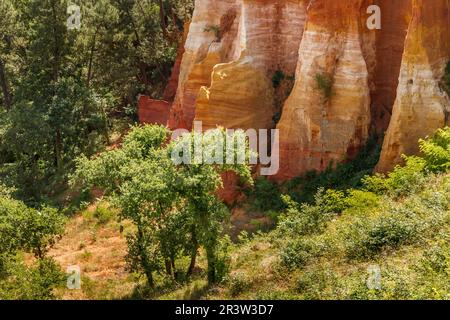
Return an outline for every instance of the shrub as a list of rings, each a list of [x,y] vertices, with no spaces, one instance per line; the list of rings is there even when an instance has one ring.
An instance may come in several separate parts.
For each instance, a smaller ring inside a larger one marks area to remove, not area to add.
[[[143,126],[136,126],[132,127],[129,133],[124,139],[124,146],[125,148],[129,147],[138,150],[142,153],[142,157],[148,157],[151,152],[156,149],[161,147],[167,140],[169,137],[169,131],[166,127],[157,125],[147,125]]]
[[[371,219],[367,217],[360,218],[353,222],[343,236],[345,243],[346,254],[349,259],[368,259],[373,258],[380,253],[386,248],[396,248],[401,245],[411,243],[418,239],[421,230],[419,226],[420,220],[399,215],[391,214],[383,214]]]
[[[0,281],[0,299],[9,300],[48,300],[57,298],[54,291],[56,288],[63,285],[65,280],[65,276],[56,262],[52,259],[47,258],[39,260],[32,266],[28,266],[22,261],[16,257],[12,257],[7,262],[4,275]]]
[[[374,208],[378,207],[380,202],[380,198],[374,193],[366,191],[352,189],[354,190],[349,190],[349,194],[345,200],[345,201],[349,210],[358,210],[360,211],[366,209]]]
[[[250,287],[250,281],[245,274],[241,273],[236,273],[232,275],[231,275],[228,280],[228,286],[231,296],[235,297],[242,293]]]
[[[373,172],[373,169],[378,162],[380,153],[380,146],[377,142],[376,137],[372,137],[367,143],[355,159],[349,162],[337,164],[334,170],[332,164],[323,172],[310,172],[303,176],[292,180],[284,184],[284,187],[293,200],[300,203],[314,203],[316,193],[320,188],[341,190],[345,190],[355,188],[361,188],[363,185],[362,179]]]
[[[287,208],[286,212],[280,215],[280,220],[278,230],[281,234],[296,236],[306,235],[316,233],[321,233],[332,218],[345,207],[344,199],[342,193],[331,190],[327,193],[321,188],[316,195],[314,205],[306,204],[301,205],[292,200],[289,196],[285,195],[281,198],[285,201]],[[331,202],[336,198],[340,200],[336,203]]]
[[[280,261],[282,266],[290,270],[298,268],[304,266],[309,260],[312,257],[316,254],[314,244],[310,241],[302,239],[297,239],[299,240],[290,241],[282,251],[280,255],[281,260]]]
[[[40,210],[33,209],[28,207],[22,202],[8,198],[0,197],[0,253],[14,253],[18,250],[22,250],[33,253],[38,258],[43,258],[48,250],[55,242],[57,237],[63,234],[66,219],[60,213],[53,209],[45,207]]]
[[[336,297],[334,291],[340,287],[339,280],[335,274],[330,270],[320,267],[319,269],[313,270],[308,270],[303,273],[298,277],[295,289],[300,294],[302,299],[310,300],[327,299],[335,299]]]
[[[323,195],[323,197],[318,198],[318,202],[316,205],[320,206],[324,213],[333,213],[337,214],[341,213],[348,208],[348,204],[346,200],[346,197],[344,192],[338,190],[328,189]],[[322,190],[318,192],[323,192]]]
[[[418,274],[418,278],[417,282],[421,285],[415,287],[414,294],[414,299],[425,299],[446,300],[450,299],[450,239],[447,234],[444,239],[441,240],[429,249],[424,252],[423,256],[419,262],[415,267],[415,269]]]
[[[378,195],[382,195],[389,191],[390,190],[390,186],[389,182],[387,178],[384,174],[377,173],[372,176],[367,176],[362,179],[364,186],[364,190],[368,191],[366,192],[371,192]]]
[[[115,214],[107,205],[103,204],[99,204],[96,209],[93,215],[97,219],[99,224],[105,224],[112,220],[115,216]]]
[[[431,137],[419,141],[420,149],[423,155],[423,159],[425,160],[426,164],[426,169],[430,171],[435,173],[444,172],[450,170],[450,127],[445,127],[447,128],[440,129]]]
[[[404,166],[397,165],[387,176],[381,174],[377,174],[373,176],[366,176],[363,180],[365,190],[373,192],[377,194],[382,194],[387,192],[396,196],[402,196],[414,193],[418,191],[423,187],[426,177],[429,172],[439,173],[448,171],[450,168],[450,127],[440,129],[431,137],[419,141],[422,157],[412,156],[403,156],[406,162]]]
[[[264,177],[258,177],[255,181],[254,187],[249,194],[252,198],[252,205],[258,210],[264,211],[275,210],[280,210],[285,208],[284,203],[281,198],[281,193],[278,185]]]
[[[410,157],[404,157],[407,163],[403,166],[397,165],[393,171],[389,173],[387,177],[383,175],[368,176],[363,179],[366,190],[379,194],[382,194],[386,192],[393,194],[395,196],[402,196],[414,193],[420,190],[423,186],[426,180],[425,177],[426,161],[418,157],[412,156]]]
[[[229,253],[232,245],[231,240],[229,236],[226,236],[220,239],[217,251],[216,262],[216,275],[218,283],[222,281],[226,278],[230,271],[230,267],[231,261]]]
[[[367,281],[368,275],[366,271],[353,273],[349,278],[342,282],[346,290],[342,293],[345,295],[341,298],[355,300],[407,300],[413,298],[412,293],[415,288],[411,286],[411,276],[410,272],[397,269],[393,269],[387,266],[381,266],[381,289],[369,289],[367,285]]]

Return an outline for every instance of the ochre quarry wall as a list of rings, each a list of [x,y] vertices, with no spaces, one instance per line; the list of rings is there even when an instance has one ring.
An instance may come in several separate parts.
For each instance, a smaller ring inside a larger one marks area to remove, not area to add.
[[[368,63],[371,76],[371,111],[373,130],[381,136],[387,129],[389,124],[396,95],[406,35],[412,14],[412,0],[397,0],[391,1],[379,0],[373,2],[381,8],[381,29],[375,31],[375,60]]]
[[[308,19],[300,46],[294,89],[284,105],[281,119],[277,127],[280,131],[280,159],[281,169],[279,176],[282,180],[294,177],[311,170],[323,170],[332,162],[339,162],[348,154],[353,155],[369,136],[370,118],[370,97],[369,74],[364,55],[363,45],[365,28],[361,25],[367,6],[362,0],[332,1],[318,0],[311,3],[308,12]],[[318,88],[319,76],[329,81],[330,93]]]
[[[439,86],[445,65],[450,58],[449,15],[449,0],[444,0],[219,0],[197,0],[179,65],[178,84],[168,117],[168,127],[192,129],[194,120],[202,121],[204,130],[221,126],[227,128],[280,129],[280,169],[275,178],[280,181],[292,178],[311,170],[319,170],[354,157],[372,134],[385,135],[383,148],[378,170],[385,172],[401,161],[401,153],[412,154],[417,152],[417,141],[448,123],[450,107],[448,97]],[[367,10],[372,4],[381,8],[381,30],[369,30],[367,20],[374,13]]]
[[[392,116],[388,130],[385,136],[381,158],[376,170],[383,172],[391,170],[394,166],[402,161],[401,154],[411,155],[418,152],[417,140],[435,132],[437,128],[449,125],[450,103],[449,98],[439,85],[443,75],[444,69],[450,56],[450,21],[449,10],[450,2],[446,0],[413,0],[413,14],[406,39],[402,61],[398,88]]]

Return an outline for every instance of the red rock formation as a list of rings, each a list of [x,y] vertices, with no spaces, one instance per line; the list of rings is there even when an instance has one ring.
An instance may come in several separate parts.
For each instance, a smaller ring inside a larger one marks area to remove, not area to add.
[[[223,187],[218,190],[217,194],[225,203],[229,205],[233,205],[239,201],[239,199],[242,199],[243,195],[238,186],[239,182],[239,178],[234,172],[230,171],[224,173],[221,175],[223,184]]]
[[[432,133],[438,128],[449,124],[448,114],[450,110],[450,102],[449,98],[440,87],[439,83],[443,75],[445,65],[450,57],[450,5],[448,0],[433,0],[432,5],[429,1],[421,0],[413,0],[413,17],[408,31],[400,74],[399,84],[392,118],[384,142],[381,158],[376,170],[385,172],[393,168],[395,164],[402,162],[401,155],[405,154],[410,155],[418,152],[417,141]]]
[[[182,59],[185,51],[184,46],[188,34],[189,28],[190,23],[184,23],[184,32],[183,37],[178,47],[177,56],[170,78],[163,94],[163,100],[171,103],[174,101],[178,85],[180,73]]]
[[[280,155],[281,171],[276,178],[283,180],[300,175],[310,170],[322,170],[330,164],[343,161],[354,156],[372,132],[383,133],[389,125],[379,169],[387,170],[400,161],[400,154],[417,152],[417,140],[445,124],[445,110],[450,110],[448,98],[437,85],[449,55],[449,2],[445,0],[223,0],[197,0],[181,63],[176,98],[170,111],[169,124],[172,128],[191,128],[194,119],[202,121],[205,129],[219,125],[229,128],[274,128],[272,117],[282,109],[282,115],[277,127],[280,131]],[[273,75],[279,70],[286,76],[295,75],[295,83],[291,93],[286,96],[285,87],[273,89]],[[369,16],[366,9],[373,4],[380,5],[382,30],[369,30],[365,24]],[[327,88],[327,80],[332,82],[331,88]]]
[[[138,115],[140,123],[151,124],[155,124],[166,125],[168,120],[170,106],[169,102],[160,100],[156,100],[152,99],[147,96],[143,95],[139,97],[138,106]]]
[[[184,46],[189,29],[189,23],[186,23],[184,27],[184,34],[179,46],[177,54],[177,57],[168,82],[163,94],[163,100],[159,100],[153,99],[147,96],[141,95],[138,100],[138,117],[140,123],[155,124],[160,124],[166,126],[168,123],[170,108],[171,104],[173,103],[178,85],[182,59],[185,51]]]
[[[381,7],[381,15],[382,29],[376,31],[376,36],[375,49],[376,53],[374,69],[372,69],[373,83],[371,94],[371,110],[373,127],[377,133],[382,134],[387,130],[389,124],[396,95],[405,40],[412,13],[412,0],[399,0],[391,1],[379,0],[375,3]]]

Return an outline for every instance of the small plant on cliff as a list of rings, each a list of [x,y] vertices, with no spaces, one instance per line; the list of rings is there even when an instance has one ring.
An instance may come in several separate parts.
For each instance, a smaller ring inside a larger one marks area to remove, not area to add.
[[[207,25],[205,29],[204,28],[204,32],[208,33],[211,32],[215,35],[217,43],[218,42],[220,42],[221,38],[221,30],[220,26],[216,25]]]
[[[326,73],[317,73],[315,79],[316,79],[317,87],[323,94],[324,96],[327,100],[332,97],[333,93],[332,89],[333,87],[333,79],[331,75]]]
[[[285,75],[283,71],[281,70],[277,70],[274,74],[272,78],[272,83],[274,88],[278,88],[281,84],[284,79],[285,79]]]

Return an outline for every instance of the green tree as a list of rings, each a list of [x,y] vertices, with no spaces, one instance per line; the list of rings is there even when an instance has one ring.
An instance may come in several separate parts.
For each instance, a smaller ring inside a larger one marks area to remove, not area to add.
[[[236,165],[218,165],[199,163],[175,164],[171,156],[177,150],[191,151],[193,147],[193,137],[201,139],[204,148],[213,145],[214,139],[197,133],[189,135],[165,145],[170,133],[166,128],[157,126],[134,127],[125,139],[123,148],[104,153],[92,160],[80,158],[74,180],[81,178],[86,186],[98,186],[104,188],[112,197],[112,202],[120,209],[122,218],[131,220],[136,227],[136,232],[128,237],[128,252],[127,261],[132,270],[144,272],[150,286],[154,285],[153,273],[164,269],[171,277],[176,275],[176,259],[182,256],[190,256],[191,261],[186,274],[188,278],[192,274],[199,248],[204,247],[208,262],[208,279],[210,283],[218,282],[217,270],[221,268],[217,254],[224,224],[227,220],[229,213],[226,207],[214,193],[221,185],[220,171],[232,170],[251,183],[250,170],[247,164],[249,154],[247,146],[246,156],[247,162]],[[218,130],[218,135],[225,136],[226,132]],[[241,131],[235,135],[244,135]]]
[[[53,259],[45,257],[47,252],[64,231],[65,223],[65,217],[53,209],[44,207],[40,210],[28,207],[23,202],[15,200],[6,195],[7,191],[0,195],[0,299],[49,299],[54,298],[53,289],[63,282],[64,276],[59,267]],[[24,263],[21,252],[28,252],[34,254],[36,261],[31,265]]]
[[[32,253],[39,259],[43,259],[48,250],[55,242],[57,237],[63,234],[65,225],[65,218],[54,209],[45,207],[40,210],[28,207],[24,203],[11,198],[1,196],[0,201],[0,253],[14,254],[17,250],[21,250]]]

